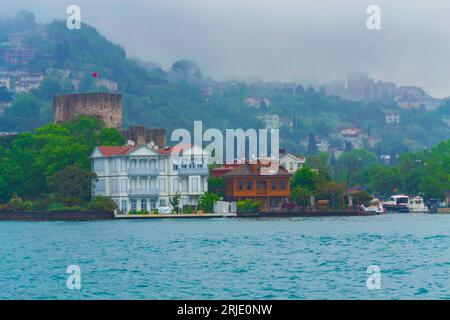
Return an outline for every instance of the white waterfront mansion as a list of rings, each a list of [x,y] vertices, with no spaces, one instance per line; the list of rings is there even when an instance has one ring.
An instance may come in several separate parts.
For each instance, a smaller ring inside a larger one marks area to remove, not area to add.
[[[207,191],[208,167],[208,160],[202,149],[194,147],[190,148],[185,147],[180,157],[174,147],[158,150],[149,145],[140,145],[134,146],[129,145],[125,146],[97,146],[91,154],[91,164],[92,170],[97,176],[93,183],[92,196],[107,196],[116,202],[120,211],[127,213],[131,211],[150,211],[162,207],[170,207],[170,198],[180,194],[180,205],[196,205],[200,196]]]

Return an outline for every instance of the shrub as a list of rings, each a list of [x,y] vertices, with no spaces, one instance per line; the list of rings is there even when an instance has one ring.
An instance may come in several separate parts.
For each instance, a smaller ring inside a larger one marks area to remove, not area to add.
[[[48,204],[47,199],[41,199],[34,201],[32,205],[32,210],[35,211],[43,211],[47,209],[49,205]]]
[[[7,206],[7,208],[13,211],[24,211],[31,210],[32,208],[32,203],[29,201],[24,201],[22,198],[15,195],[8,203]]]
[[[255,200],[250,199],[246,199],[246,200],[237,202],[237,210],[240,212],[257,212],[260,206],[260,202]]]
[[[116,203],[112,200],[110,198],[101,196],[97,196],[97,197],[91,199],[89,203],[88,204],[88,209],[95,211],[99,211],[114,212],[114,210],[118,208],[117,207]]]
[[[149,214],[149,212],[145,210],[132,210],[134,211],[130,211],[130,214],[140,215],[144,215]]]
[[[200,198],[198,204],[198,209],[203,210],[206,212],[213,212],[214,208],[214,202],[221,200],[219,195],[214,193],[206,192]]]
[[[55,203],[51,203],[48,207],[49,212],[51,210],[58,210],[65,207],[66,206],[62,203],[58,202],[53,202]]]

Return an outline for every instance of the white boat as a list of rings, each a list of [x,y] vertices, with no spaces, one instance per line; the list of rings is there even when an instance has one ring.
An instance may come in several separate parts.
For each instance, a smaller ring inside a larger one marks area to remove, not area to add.
[[[385,201],[383,204],[384,209],[388,212],[410,212],[409,207],[409,196],[401,194],[402,195],[395,195],[390,197],[391,201]]]
[[[427,209],[424,203],[424,199],[422,197],[418,196],[412,198],[411,199],[410,197],[408,206],[411,213],[412,212],[417,212],[415,213],[422,212],[427,212]]]
[[[369,206],[367,207],[363,205],[362,204],[361,209],[365,212],[370,212],[381,213],[379,214],[385,213],[385,211],[381,202],[376,197],[369,202]]]

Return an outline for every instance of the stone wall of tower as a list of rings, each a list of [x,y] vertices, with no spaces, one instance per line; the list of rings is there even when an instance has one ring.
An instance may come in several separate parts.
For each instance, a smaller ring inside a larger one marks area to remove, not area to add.
[[[166,129],[160,128],[147,128],[143,126],[140,125],[136,126],[130,126],[127,130],[121,131],[126,140],[130,140],[134,141],[137,145],[141,145],[146,144],[153,142],[160,149],[166,147]]]
[[[54,97],[53,101],[54,121],[58,123],[73,120],[80,115],[86,115],[95,116],[101,119],[107,127],[113,127],[118,129],[122,129],[122,97],[120,94],[104,93],[82,93],[78,94],[59,95]]]

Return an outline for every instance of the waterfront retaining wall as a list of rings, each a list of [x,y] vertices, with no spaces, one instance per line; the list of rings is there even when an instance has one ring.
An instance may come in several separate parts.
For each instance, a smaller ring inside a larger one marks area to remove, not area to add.
[[[74,221],[81,220],[108,220],[114,218],[114,214],[110,212],[94,211],[57,211],[53,212],[47,211],[22,211],[18,212],[4,211],[0,211],[0,220],[20,220],[29,221],[52,220],[70,220]]]

